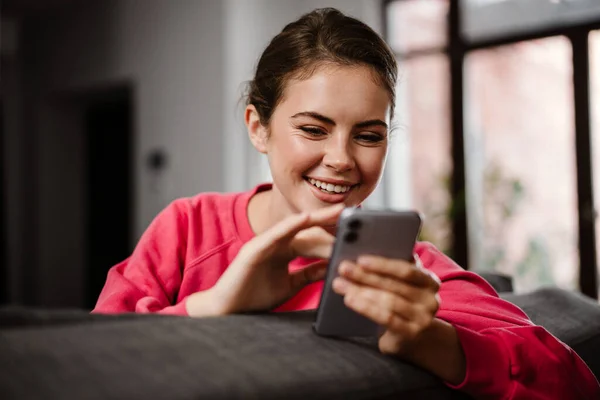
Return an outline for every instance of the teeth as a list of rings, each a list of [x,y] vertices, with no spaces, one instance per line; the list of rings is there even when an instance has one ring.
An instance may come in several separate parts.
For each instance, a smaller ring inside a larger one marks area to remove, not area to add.
[[[309,179],[309,182],[316,187],[322,189],[320,190],[335,193],[344,193],[351,189],[351,186],[341,185],[336,185],[330,184],[320,181],[313,179]]]

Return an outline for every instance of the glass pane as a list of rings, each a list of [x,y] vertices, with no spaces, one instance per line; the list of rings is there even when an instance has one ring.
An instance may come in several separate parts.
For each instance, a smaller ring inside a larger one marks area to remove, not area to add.
[[[388,158],[385,178],[392,208],[416,208],[425,216],[421,239],[432,242],[442,251],[447,251],[451,236],[448,220],[449,194],[448,185],[452,166],[450,148],[449,91],[449,68],[446,55],[436,54],[411,59],[399,62],[400,71],[397,92],[397,103],[391,149]]]
[[[594,199],[596,211],[600,210],[600,30],[591,32],[589,37],[590,59],[590,85],[592,136],[593,159]],[[600,219],[596,218],[596,228],[597,256],[600,260]],[[600,262],[598,262],[598,276],[600,280]],[[599,288],[599,300],[600,298],[600,286]]]
[[[400,54],[427,49],[436,49],[445,47],[447,43],[447,19],[449,4],[448,0],[405,0],[392,2],[388,5],[387,10],[388,42],[394,51]]]
[[[594,21],[600,17],[600,0],[578,0],[574,1],[548,0],[462,0],[461,5],[461,13],[463,24],[463,34],[467,40],[478,40],[518,33],[524,33],[546,28],[565,26]]]
[[[553,37],[473,52],[466,58],[466,103],[465,110],[466,124],[465,151],[467,159],[467,198],[470,252],[470,262],[475,270],[494,270],[513,276],[516,291],[524,291],[547,285],[554,285],[569,289],[577,288],[578,260],[576,183],[573,112],[571,46],[566,37]]]

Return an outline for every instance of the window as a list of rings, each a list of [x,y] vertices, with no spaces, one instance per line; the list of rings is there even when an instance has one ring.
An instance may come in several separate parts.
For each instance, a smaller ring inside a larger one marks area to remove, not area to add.
[[[576,184],[572,88],[572,71],[570,42],[565,37],[553,37],[471,52],[466,59],[466,127],[467,207],[469,214],[469,231],[470,265],[477,270],[494,270],[513,276],[516,291],[523,291],[546,285],[558,285],[571,289],[576,287],[578,261]]]
[[[415,208],[424,215],[421,240],[430,241],[443,251],[447,251],[452,238],[449,221],[450,198],[448,185],[452,170],[450,150],[449,91],[449,69],[447,57],[443,50],[446,45],[448,2],[441,0],[407,0],[390,3],[388,7],[388,41],[398,55],[399,70],[396,106],[391,143],[384,180],[386,189],[386,202],[390,208]]]
[[[555,27],[568,26],[596,21],[600,16],[600,3],[596,0],[496,0],[460,0],[461,14],[463,21],[462,31],[465,37],[471,41],[494,38],[522,33],[527,33]]]
[[[401,152],[392,153],[395,165],[387,177],[388,197],[397,205],[409,204],[425,214],[424,236],[465,266],[476,271],[494,271],[512,275],[516,291],[527,291],[548,285],[581,290],[590,297],[600,297],[588,280],[596,266],[588,262],[595,251],[600,262],[600,216],[596,220],[596,246],[591,238],[579,240],[579,222],[583,231],[593,229],[587,204],[578,204],[578,188],[585,197],[590,170],[584,159],[586,148],[576,148],[576,142],[586,144],[588,132],[586,123],[590,122],[596,210],[600,213],[600,2],[596,0],[391,0],[387,2],[387,38],[399,61],[401,70],[398,98]],[[585,37],[589,34],[589,81],[585,69]],[[589,83],[591,112],[588,121],[584,93]],[[398,162],[403,157],[411,161]]]
[[[447,0],[405,0],[390,3],[387,9],[388,23],[389,30],[388,35],[388,43],[397,54],[404,54],[423,50],[442,49],[447,45],[447,17],[449,5]]]
[[[410,205],[420,211],[425,216],[421,239],[432,242],[442,250],[447,251],[450,239],[449,212],[450,200],[448,184],[452,168],[450,152],[449,99],[449,71],[446,57],[442,54],[435,54],[407,60],[399,63],[400,71],[398,95],[400,103],[397,120],[397,137],[392,140],[406,140],[410,142],[408,155],[409,159],[408,165],[411,182],[409,190],[411,194]],[[397,159],[390,159],[390,170],[397,170]],[[392,186],[392,193],[402,193],[402,188]]]

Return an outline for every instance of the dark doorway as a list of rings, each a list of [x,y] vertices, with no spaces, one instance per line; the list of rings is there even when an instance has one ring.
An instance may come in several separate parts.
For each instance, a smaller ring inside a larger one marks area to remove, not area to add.
[[[8,302],[8,290],[9,280],[7,262],[6,249],[7,235],[6,237],[7,227],[6,218],[7,212],[5,198],[6,198],[5,187],[6,184],[4,166],[5,162],[4,155],[4,105],[0,93],[0,306]]]
[[[116,90],[104,94],[90,103],[84,113],[87,138],[88,165],[87,178],[87,277],[86,306],[91,309],[95,304],[105,282],[110,267],[127,258],[130,252],[131,224],[131,196],[133,184],[131,167],[132,151],[132,113],[130,90]]]

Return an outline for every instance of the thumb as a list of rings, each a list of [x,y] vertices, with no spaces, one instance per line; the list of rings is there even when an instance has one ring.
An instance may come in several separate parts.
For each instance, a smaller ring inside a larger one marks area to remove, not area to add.
[[[308,284],[319,281],[324,279],[326,275],[328,261],[324,260],[312,264],[305,268],[301,270],[296,271],[290,274],[291,281],[291,285],[294,291],[298,291]]]

